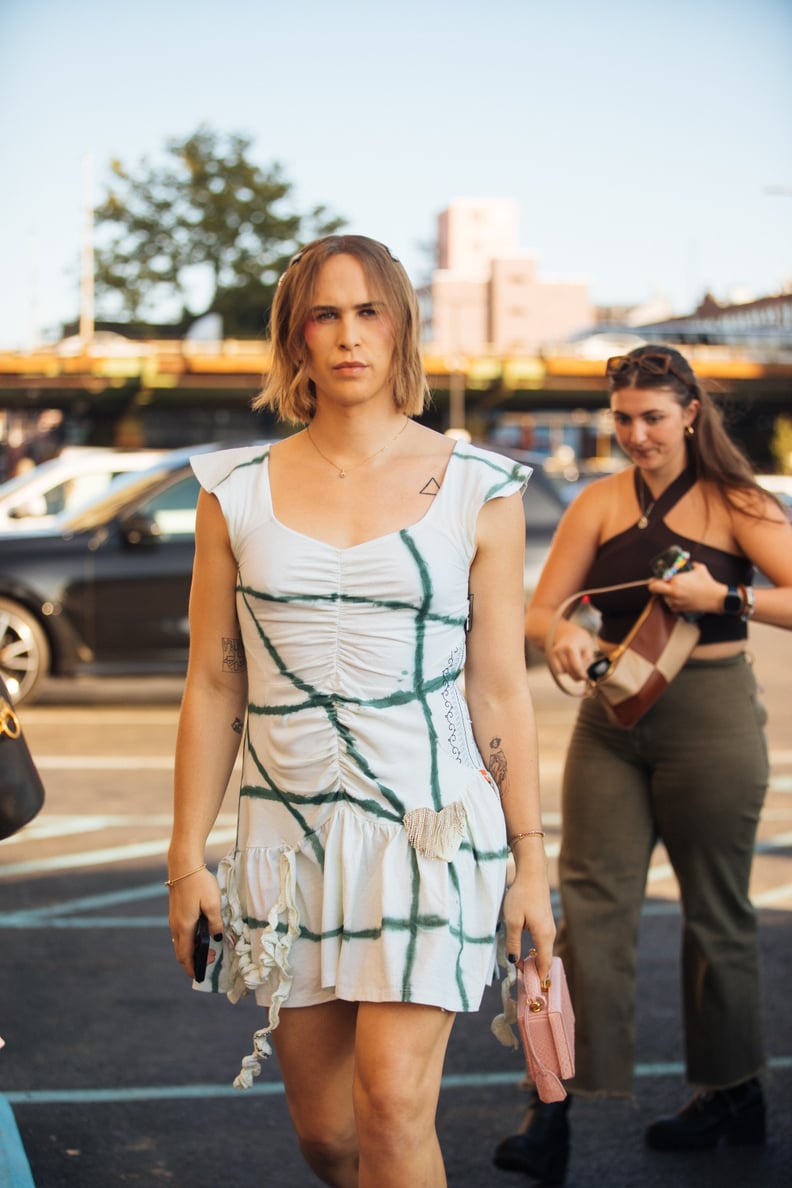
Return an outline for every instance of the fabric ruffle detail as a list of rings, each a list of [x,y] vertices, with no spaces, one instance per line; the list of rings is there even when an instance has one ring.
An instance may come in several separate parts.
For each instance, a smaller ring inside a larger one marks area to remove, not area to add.
[[[517,1003],[511,992],[516,983],[517,977],[517,968],[515,964],[509,963],[501,982],[501,996],[503,1012],[495,1017],[491,1023],[491,1032],[503,1046],[518,1049],[520,1045],[518,1038],[513,1029],[517,1022]]]
[[[259,952],[254,959],[249,926],[244,917],[239,892],[235,855],[224,856],[218,867],[218,880],[221,890],[226,942],[224,958],[227,963],[227,997],[234,1004],[244,995],[267,983],[272,994],[268,1015],[268,1026],[253,1033],[253,1052],[243,1059],[240,1072],[234,1081],[234,1087],[242,1089],[251,1087],[254,1079],[261,1071],[261,1060],[272,1054],[268,1038],[278,1024],[280,1009],[288,998],[293,979],[289,958],[292,942],[299,933],[300,921],[296,898],[295,855],[293,849],[283,848],[279,856],[280,889],[278,899],[267,916],[267,926],[260,933],[258,940]]]
[[[243,1058],[239,1073],[233,1081],[233,1087],[242,1090],[252,1087],[254,1079],[261,1074],[261,1061],[267,1058],[273,1053],[269,1042],[269,1036],[273,1027],[269,1026],[255,1032],[253,1036],[253,1051]]]

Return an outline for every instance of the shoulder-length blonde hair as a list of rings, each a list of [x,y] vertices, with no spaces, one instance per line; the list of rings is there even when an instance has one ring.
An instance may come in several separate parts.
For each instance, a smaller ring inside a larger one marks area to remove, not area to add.
[[[392,322],[394,337],[392,384],[396,408],[408,415],[417,415],[423,412],[429,393],[420,350],[420,315],[416,295],[404,268],[383,244],[360,235],[331,235],[312,242],[292,259],[279,282],[271,312],[270,334],[273,354],[271,367],[263,389],[251,402],[254,409],[273,407],[281,420],[306,424],[312,420],[316,407],[315,387],[308,374],[308,361],[304,330],[313,303],[317,274],[331,256],[347,254],[358,260],[364,271],[373,299],[384,301]]]

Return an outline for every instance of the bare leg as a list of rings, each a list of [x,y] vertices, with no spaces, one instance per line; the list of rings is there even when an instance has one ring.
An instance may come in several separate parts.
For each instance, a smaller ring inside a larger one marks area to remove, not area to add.
[[[455,1016],[434,1007],[404,1003],[360,1003],[358,1009],[354,1093],[360,1155],[358,1188],[445,1188],[446,1177],[435,1126],[436,1111],[447,1044]]]
[[[316,1006],[281,1010],[280,1024],[272,1034],[272,1040],[281,1068],[289,1111],[303,1157],[322,1182],[334,1188],[358,1188],[358,1155],[356,1127],[353,1106],[354,1052],[357,1005],[337,1000]]]

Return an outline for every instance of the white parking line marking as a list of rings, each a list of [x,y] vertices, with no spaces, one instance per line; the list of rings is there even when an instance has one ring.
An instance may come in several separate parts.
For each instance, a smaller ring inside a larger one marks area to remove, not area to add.
[[[90,832],[114,827],[123,828],[148,826],[170,828],[172,824],[172,814],[153,814],[149,815],[131,814],[89,814],[83,815],[49,814],[45,811],[22,831],[3,841],[4,847],[27,841],[35,841]],[[236,822],[236,815],[226,813],[217,818],[217,826],[233,827]]]
[[[756,855],[771,854],[776,850],[792,846],[792,831],[779,834],[771,838],[757,842],[755,849]],[[647,882],[655,882],[674,877],[673,867],[668,863],[662,863],[650,868]]]
[[[153,884],[67,900],[60,899],[56,902],[16,912],[0,913],[0,928],[20,928],[24,929],[50,927],[94,927],[104,924],[119,927],[161,927],[167,912],[167,900],[162,881]],[[152,898],[161,899],[163,904],[162,914],[156,917],[134,916],[119,917],[114,920],[107,916],[80,916],[76,913],[141,902]]]
[[[166,853],[169,845],[169,838],[162,838],[153,841],[56,856],[46,859],[31,860],[0,866],[0,879],[13,878],[22,875],[33,875],[50,873],[55,871],[110,864]],[[211,843],[228,843],[235,839],[236,827],[213,831],[210,839]]]
[[[174,1099],[239,1096],[241,1091],[228,1084],[199,1084],[105,1089],[87,1088],[15,1091],[5,1093],[5,1099],[12,1104],[99,1104]],[[448,1074],[442,1078],[442,1089],[468,1089],[486,1086],[519,1085],[524,1079],[524,1070],[517,1072],[485,1072],[462,1074]],[[640,1063],[635,1066],[635,1076],[642,1079],[667,1077],[684,1075],[684,1065],[680,1062],[658,1062],[654,1063]],[[282,1081],[260,1081],[244,1091],[245,1096],[279,1096],[285,1092]],[[792,1069],[792,1056],[775,1056],[768,1060],[769,1069]]]
[[[35,755],[36,766],[42,771],[94,770],[173,770],[174,756],[95,756]]]
[[[792,883],[785,886],[781,886],[767,890],[751,897],[751,901],[756,908],[767,907],[771,907],[780,904],[792,903]]]
[[[94,723],[99,718],[103,725],[175,725],[178,719],[179,708],[176,704],[172,709],[153,709],[142,706],[132,706],[128,708],[112,710],[98,706],[83,708],[75,707],[56,709],[36,704],[24,707],[25,726],[53,725]]]

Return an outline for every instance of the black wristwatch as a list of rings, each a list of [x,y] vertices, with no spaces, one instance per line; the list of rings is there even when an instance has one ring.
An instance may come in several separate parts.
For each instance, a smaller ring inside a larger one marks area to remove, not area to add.
[[[738,588],[734,587],[729,587],[724,598],[723,609],[723,614],[741,615],[744,608],[744,600]]]

